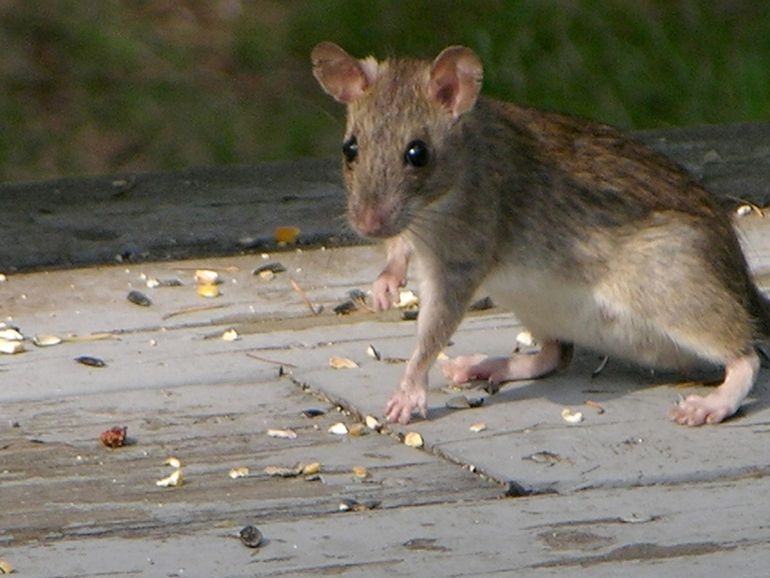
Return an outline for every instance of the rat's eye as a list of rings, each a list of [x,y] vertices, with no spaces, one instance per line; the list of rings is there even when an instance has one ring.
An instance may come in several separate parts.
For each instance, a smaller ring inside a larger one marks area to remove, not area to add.
[[[409,165],[416,167],[423,167],[429,162],[429,153],[427,144],[421,140],[414,140],[408,144],[404,156],[404,161]]]
[[[343,154],[345,158],[348,163],[352,163],[356,159],[358,152],[358,146],[356,136],[352,136],[343,143],[342,150]]]

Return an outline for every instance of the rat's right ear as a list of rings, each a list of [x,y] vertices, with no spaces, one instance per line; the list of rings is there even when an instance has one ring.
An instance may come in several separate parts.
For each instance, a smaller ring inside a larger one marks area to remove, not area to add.
[[[325,91],[340,102],[347,103],[361,96],[376,79],[378,66],[376,60],[370,57],[362,60],[358,60],[350,55],[342,48],[332,42],[323,42],[315,46],[311,53],[311,59],[313,66],[313,74]]]
[[[480,91],[483,75],[483,65],[475,52],[468,48],[461,46],[452,46],[443,50],[435,59],[430,70],[429,95],[452,113],[456,119],[474,106]]]

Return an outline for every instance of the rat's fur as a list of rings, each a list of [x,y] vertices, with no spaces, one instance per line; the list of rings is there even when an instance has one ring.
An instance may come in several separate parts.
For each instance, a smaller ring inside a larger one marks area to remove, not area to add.
[[[727,367],[725,383],[707,398],[692,396],[671,412],[675,420],[690,425],[718,422],[735,412],[756,378],[759,364],[752,344],[769,334],[769,305],[754,285],[729,216],[689,174],[663,156],[606,125],[520,107],[479,96],[482,68],[477,56],[465,47],[450,47],[431,62],[415,60],[357,61],[334,44],[322,43],[313,52],[314,71],[325,90],[349,106],[345,140],[355,137],[359,151],[354,161],[343,163],[350,222],[363,236],[388,238],[388,264],[375,285],[375,304],[385,308],[405,281],[408,259],[414,253],[422,270],[418,343],[401,384],[386,410],[390,419],[406,423],[415,409],[425,414],[428,369],[457,326],[473,294],[484,281],[495,301],[511,309],[537,337],[548,343],[574,343],[653,367],[684,368],[699,359]],[[512,359],[493,363],[461,360],[448,365],[447,375],[459,381],[474,377],[504,379],[536,377],[559,366],[559,348],[548,345],[548,358],[532,370],[532,359]],[[409,166],[403,154],[409,143],[419,140],[427,144],[431,160],[424,166]]]

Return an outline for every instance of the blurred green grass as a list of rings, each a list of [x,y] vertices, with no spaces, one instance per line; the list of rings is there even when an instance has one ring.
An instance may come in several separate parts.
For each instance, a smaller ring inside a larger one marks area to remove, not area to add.
[[[0,180],[29,180],[69,175],[153,170],[337,154],[344,111],[319,91],[311,74],[307,55],[317,41],[334,40],[356,55],[415,55],[430,58],[448,44],[464,43],[478,52],[485,64],[485,92],[496,97],[600,120],[627,129],[763,120],[770,114],[770,13],[763,2],[743,0],[561,0],[409,0],[185,0],[37,0],[3,0],[0,11]]]

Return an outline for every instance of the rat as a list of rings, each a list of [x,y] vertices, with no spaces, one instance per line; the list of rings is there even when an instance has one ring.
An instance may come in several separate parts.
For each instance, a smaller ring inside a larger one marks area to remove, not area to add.
[[[770,333],[770,304],[755,285],[728,212],[688,172],[664,156],[607,125],[500,101],[480,95],[484,68],[476,53],[463,45],[446,47],[434,60],[355,58],[334,43],[322,42],[312,50],[313,73],[324,91],[347,107],[347,123],[342,148],[342,170],[347,191],[347,219],[360,236],[386,241],[386,265],[373,285],[374,305],[385,310],[396,302],[411,260],[418,266],[420,304],[416,346],[399,385],[384,409],[388,421],[407,424],[415,413],[427,418],[428,371],[458,326],[473,296],[483,284],[495,303],[511,310],[543,346],[536,354],[513,353],[510,357],[462,356],[443,363],[443,373],[456,384],[482,378],[495,383],[540,378],[568,365],[573,344],[652,368],[684,370],[700,362],[724,368],[724,381],[707,396],[690,395],[669,410],[671,419],[688,426],[718,423],[736,412],[758,378],[760,363],[755,346]]]

